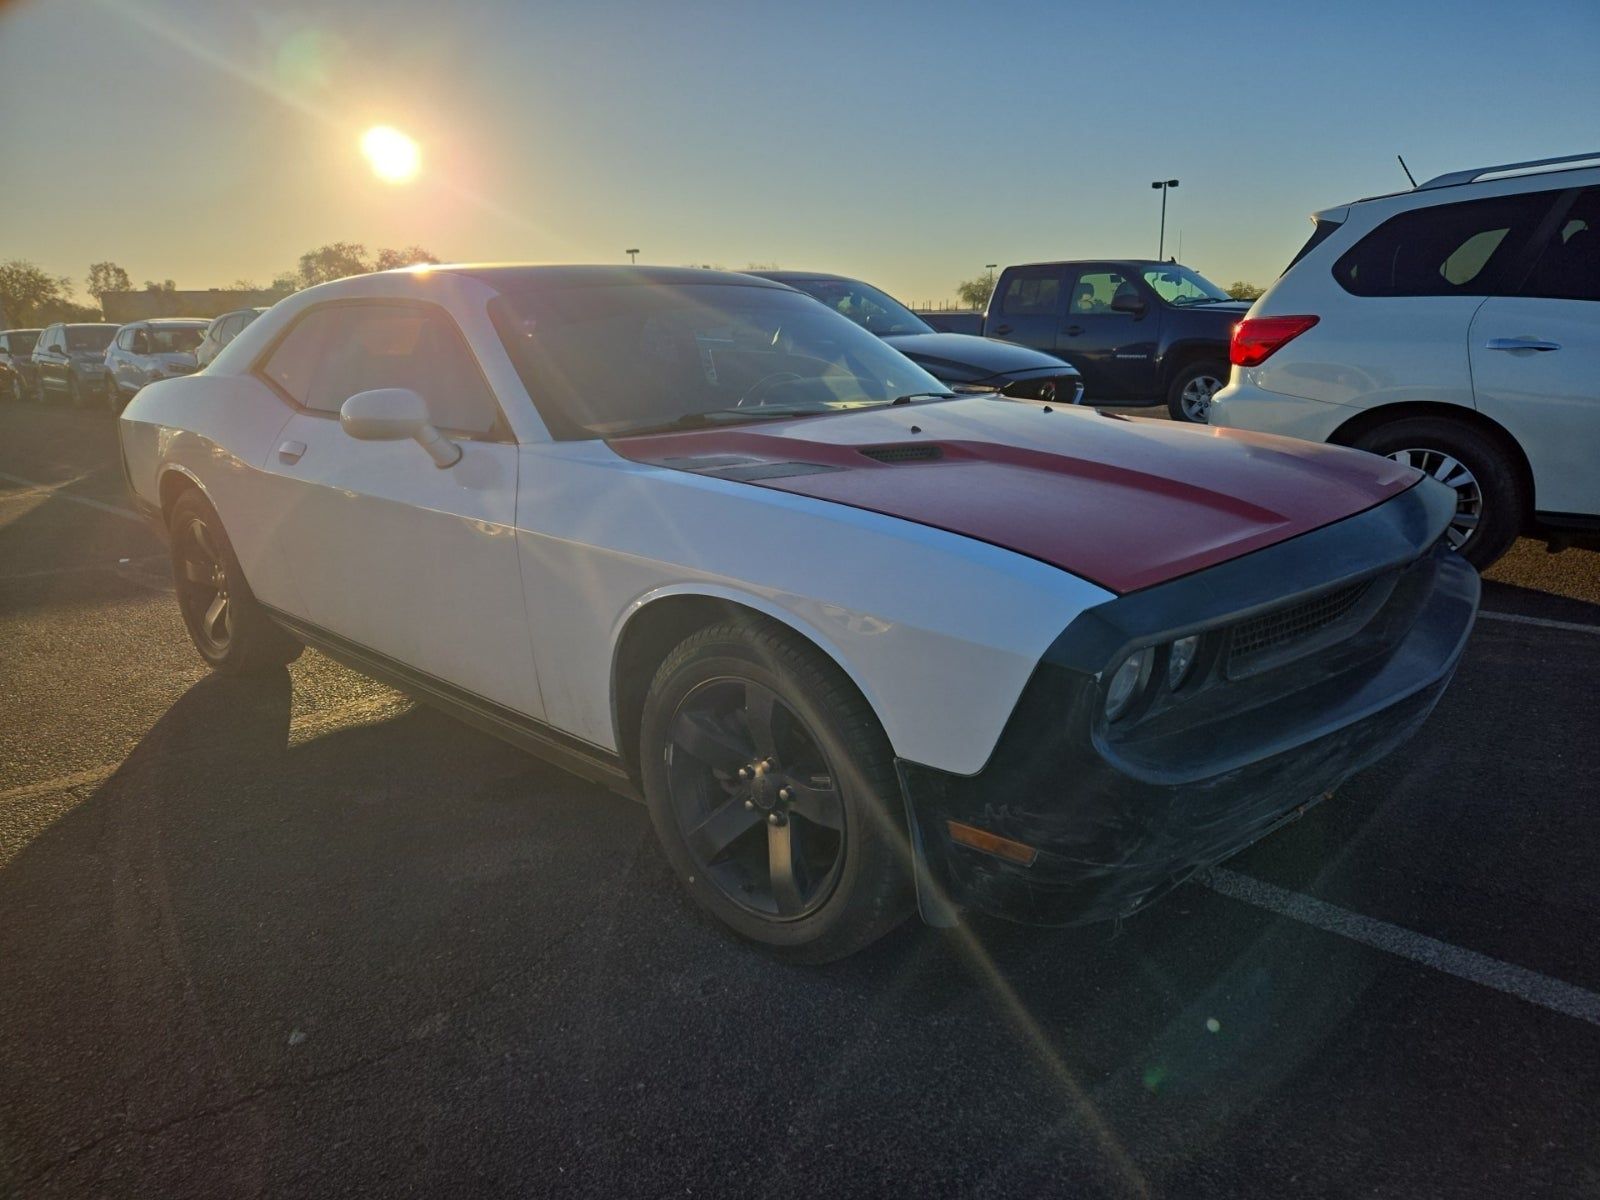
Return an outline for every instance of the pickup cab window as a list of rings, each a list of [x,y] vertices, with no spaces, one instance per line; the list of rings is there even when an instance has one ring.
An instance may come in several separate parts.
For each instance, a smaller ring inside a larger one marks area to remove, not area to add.
[[[1055,274],[1017,273],[1009,280],[1002,301],[1002,312],[1007,315],[1050,314],[1056,312],[1060,297],[1060,278]]]

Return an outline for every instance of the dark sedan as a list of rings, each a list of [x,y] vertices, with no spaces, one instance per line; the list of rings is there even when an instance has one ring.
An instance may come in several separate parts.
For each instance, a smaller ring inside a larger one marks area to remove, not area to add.
[[[0,332],[0,395],[18,402],[34,395],[34,375],[32,353],[40,333],[39,329],[13,329]]]
[[[1081,398],[1082,386],[1077,370],[1058,357],[996,339],[940,332],[892,297],[864,282],[832,274],[792,271],[755,271],[747,273],[788,285],[807,294],[840,313],[894,347],[943,383],[963,389],[1000,391],[1009,396],[1073,404]]]

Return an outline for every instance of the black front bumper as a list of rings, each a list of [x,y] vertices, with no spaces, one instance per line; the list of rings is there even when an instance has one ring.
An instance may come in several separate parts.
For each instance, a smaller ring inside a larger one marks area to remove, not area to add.
[[[1404,742],[1426,719],[1452,676],[1475,618],[1479,592],[1477,571],[1438,540],[1454,506],[1452,492],[1427,482],[1346,521],[1205,571],[1110,601],[1074,620],[1040,662],[982,772],[962,777],[904,760],[899,765],[917,859],[919,901],[926,919],[947,924],[952,905],[1037,924],[1066,925],[1125,916],[1158,898],[1196,871],[1238,852]],[[1130,651],[1154,645],[1159,669],[1168,642],[1196,632],[1204,637],[1194,680],[1172,695],[1153,684],[1142,712],[1113,725],[1105,720],[1103,682]],[[1243,665],[1240,631],[1344,589],[1364,597],[1333,624]],[[1025,866],[951,840],[952,820],[1034,848],[1037,856]]]

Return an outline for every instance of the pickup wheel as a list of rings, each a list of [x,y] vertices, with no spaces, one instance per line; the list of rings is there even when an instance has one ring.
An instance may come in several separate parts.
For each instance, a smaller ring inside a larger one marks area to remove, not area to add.
[[[1202,362],[1188,365],[1175,376],[1168,391],[1167,404],[1171,418],[1176,421],[1205,424],[1212,397],[1227,384],[1230,369],[1221,363]]]
[[[1376,427],[1353,441],[1355,446],[1414,467],[1451,487],[1457,495],[1457,511],[1446,533],[1451,544],[1479,570],[1485,570],[1501,557],[1520,533],[1527,499],[1520,475],[1495,439],[1464,423],[1446,419],[1419,417],[1404,418]]]
[[[810,644],[771,622],[737,617],[697,633],[679,645],[659,667],[646,698],[641,731],[641,769],[650,815],[668,857],[695,901],[731,930],[792,961],[821,964],[860,950],[902,922],[914,906],[905,829],[890,744],[866,702],[838,668]]]
[[[199,653],[214,670],[227,675],[257,674],[280,668],[298,657],[304,647],[270,619],[251,593],[227,535],[213,507],[197,489],[184,492],[175,503],[169,521],[169,540],[175,586],[181,614]]]

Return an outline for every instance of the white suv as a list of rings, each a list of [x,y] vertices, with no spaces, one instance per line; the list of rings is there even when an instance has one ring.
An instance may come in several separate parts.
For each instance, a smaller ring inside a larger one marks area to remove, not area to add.
[[[1211,424],[1358,446],[1419,467],[1454,487],[1460,499],[1450,538],[1480,569],[1497,559],[1521,532],[1549,538],[1553,547],[1600,542],[1600,153],[1454,172],[1399,194],[1371,198],[1315,214],[1315,232],[1283,274],[1235,329],[1230,350],[1233,374],[1206,414]]]

